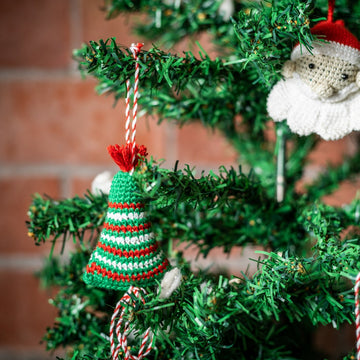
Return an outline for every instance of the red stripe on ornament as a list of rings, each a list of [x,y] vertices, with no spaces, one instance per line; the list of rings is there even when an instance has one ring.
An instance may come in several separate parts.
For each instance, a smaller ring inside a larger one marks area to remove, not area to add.
[[[132,203],[128,204],[129,203],[122,203],[108,202],[108,206],[111,208],[120,209],[139,209],[144,208],[145,205],[141,203],[135,203],[137,204]]]
[[[102,244],[104,243],[99,242],[97,246],[97,247],[102,249],[107,252],[111,253],[120,257],[131,258],[137,257],[138,258],[146,256],[151,254],[155,252],[158,248],[158,244],[156,243],[147,248],[142,249],[138,250],[130,250],[130,251],[118,249],[116,247],[112,247],[108,245]]]
[[[124,233],[129,232],[134,233],[132,232],[137,232],[145,230],[150,228],[151,224],[152,223],[146,223],[138,225],[140,226],[136,226],[126,225],[128,226],[123,225],[119,226],[120,225],[113,225],[106,222],[104,223],[104,227],[107,231],[108,230],[114,231],[119,233],[122,232]]]
[[[134,275],[136,274],[129,275],[127,274],[125,275],[117,273],[102,267],[94,262],[90,265],[92,266],[87,265],[86,269],[87,273],[95,274],[96,273],[103,276],[113,280],[113,281],[124,282],[147,280],[157,275],[167,269],[169,265],[168,259],[165,259],[164,262],[157,267],[152,270],[148,271],[147,273],[143,272],[142,274]]]

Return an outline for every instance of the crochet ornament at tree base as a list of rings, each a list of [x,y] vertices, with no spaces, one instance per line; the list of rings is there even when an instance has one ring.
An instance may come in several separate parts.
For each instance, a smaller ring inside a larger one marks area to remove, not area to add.
[[[270,116],[276,122],[286,120],[292,132],[301,135],[308,135],[316,133],[326,140],[337,140],[354,131],[360,130],[360,42],[345,26],[342,20],[333,21],[334,1],[329,1],[328,20],[320,22],[311,29],[311,33],[319,39],[313,42],[313,49],[309,50],[299,44],[296,45],[291,54],[291,59],[284,64],[283,71],[284,80],[277,83],[269,94],[267,105],[267,109]]]

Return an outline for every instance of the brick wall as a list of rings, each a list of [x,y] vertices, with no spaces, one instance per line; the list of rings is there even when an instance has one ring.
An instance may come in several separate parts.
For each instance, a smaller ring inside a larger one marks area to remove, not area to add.
[[[133,36],[129,29],[134,18],[122,17],[107,22],[99,9],[103,2],[99,0],[1,0],[0,5],[0,163],[0,184],[1,202],[0,227],[1,231],[0,252],[0,287],[4,293],[0,300],[0,359],[36,359],[55,358],[55,354],[47,356],[39,342],[47,325],[51,324],[56,314],[47,301],[50,294],[41,289],[33,274],[39,268],[49,250],[48,246],[35,247],[32,240],[26,236],[26,212],[31,200],[31,194],[36,192],[62,198],[84,193],[96,174],[104,170],[116,170],[105,149],[108,144],[121,142],[123,138],[123,102],[113,109],[113,97],[97,96],[94,90],[95,82],[91,80],[82,81],[71,56],[73,48],[77,48],[85,41],[116,36],[119,43],[126,45],[143,39]],[[187,126],[180,130],[169,124],[156,125],[156,119],[142,119],[137,134],[138,142],[146,144],[150,154],[157,158],[166,158],[170,167],[178,158],[182,164],[188,163],[202,169],[217,168],[220,164],[229,165],[236,163],[236,155],[229,145],[217,134],[208,132],[199,125]],[[353,137],[338,142],[321,144],[312,157],[314,164],[310,174],[328,160],[341,161],[342,154],[352,151],[355,142]],[[347,201],[347,195],[353,196],[357,187],[347,183],[345,198],[343,193],[328,200],[338,203]],[[237,262],[238,252],[233,258],[233,263]],[[212,260],[219,255],[215,250]]]

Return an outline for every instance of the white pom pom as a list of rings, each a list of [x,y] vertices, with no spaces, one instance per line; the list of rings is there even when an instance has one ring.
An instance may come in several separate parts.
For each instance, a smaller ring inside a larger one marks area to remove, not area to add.
[[[160,293],[159,298],[164,299],[170,297],[173,292],[180,286],[182,276],[180,270],[177,268],[173,268],[173,269],[167,272],[161,282],[161,289]]]
[[[109,194],[112,180],[113,176],[112,175],[108,170],[97,175],[92,182],[91,186],[91,190],[94,195],[100,195],[101,193],[108,194]]]
[[[233,14],[235,9],[233,0],[223,0],[221,4],[218,9],[218,12],[221,17],[222,15],[222,17],[224,21],[228,21]]]

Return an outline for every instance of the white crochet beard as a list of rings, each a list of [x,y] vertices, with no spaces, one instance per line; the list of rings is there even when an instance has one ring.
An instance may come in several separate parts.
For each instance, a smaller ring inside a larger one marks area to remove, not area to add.
[[[321,98],[304,83],[296,73],[293,78],[279,81],[270,92],[267,102],[267,109],[270,116],[275,122],[286,120],[288,125],[293,132],[302,135],[309,135],[312,133],[316,133],[326,140],[336,140],[341,138],[355,130],[360,130],[360,91],[356,84],[353,83],[332,96],[325,99]]]

